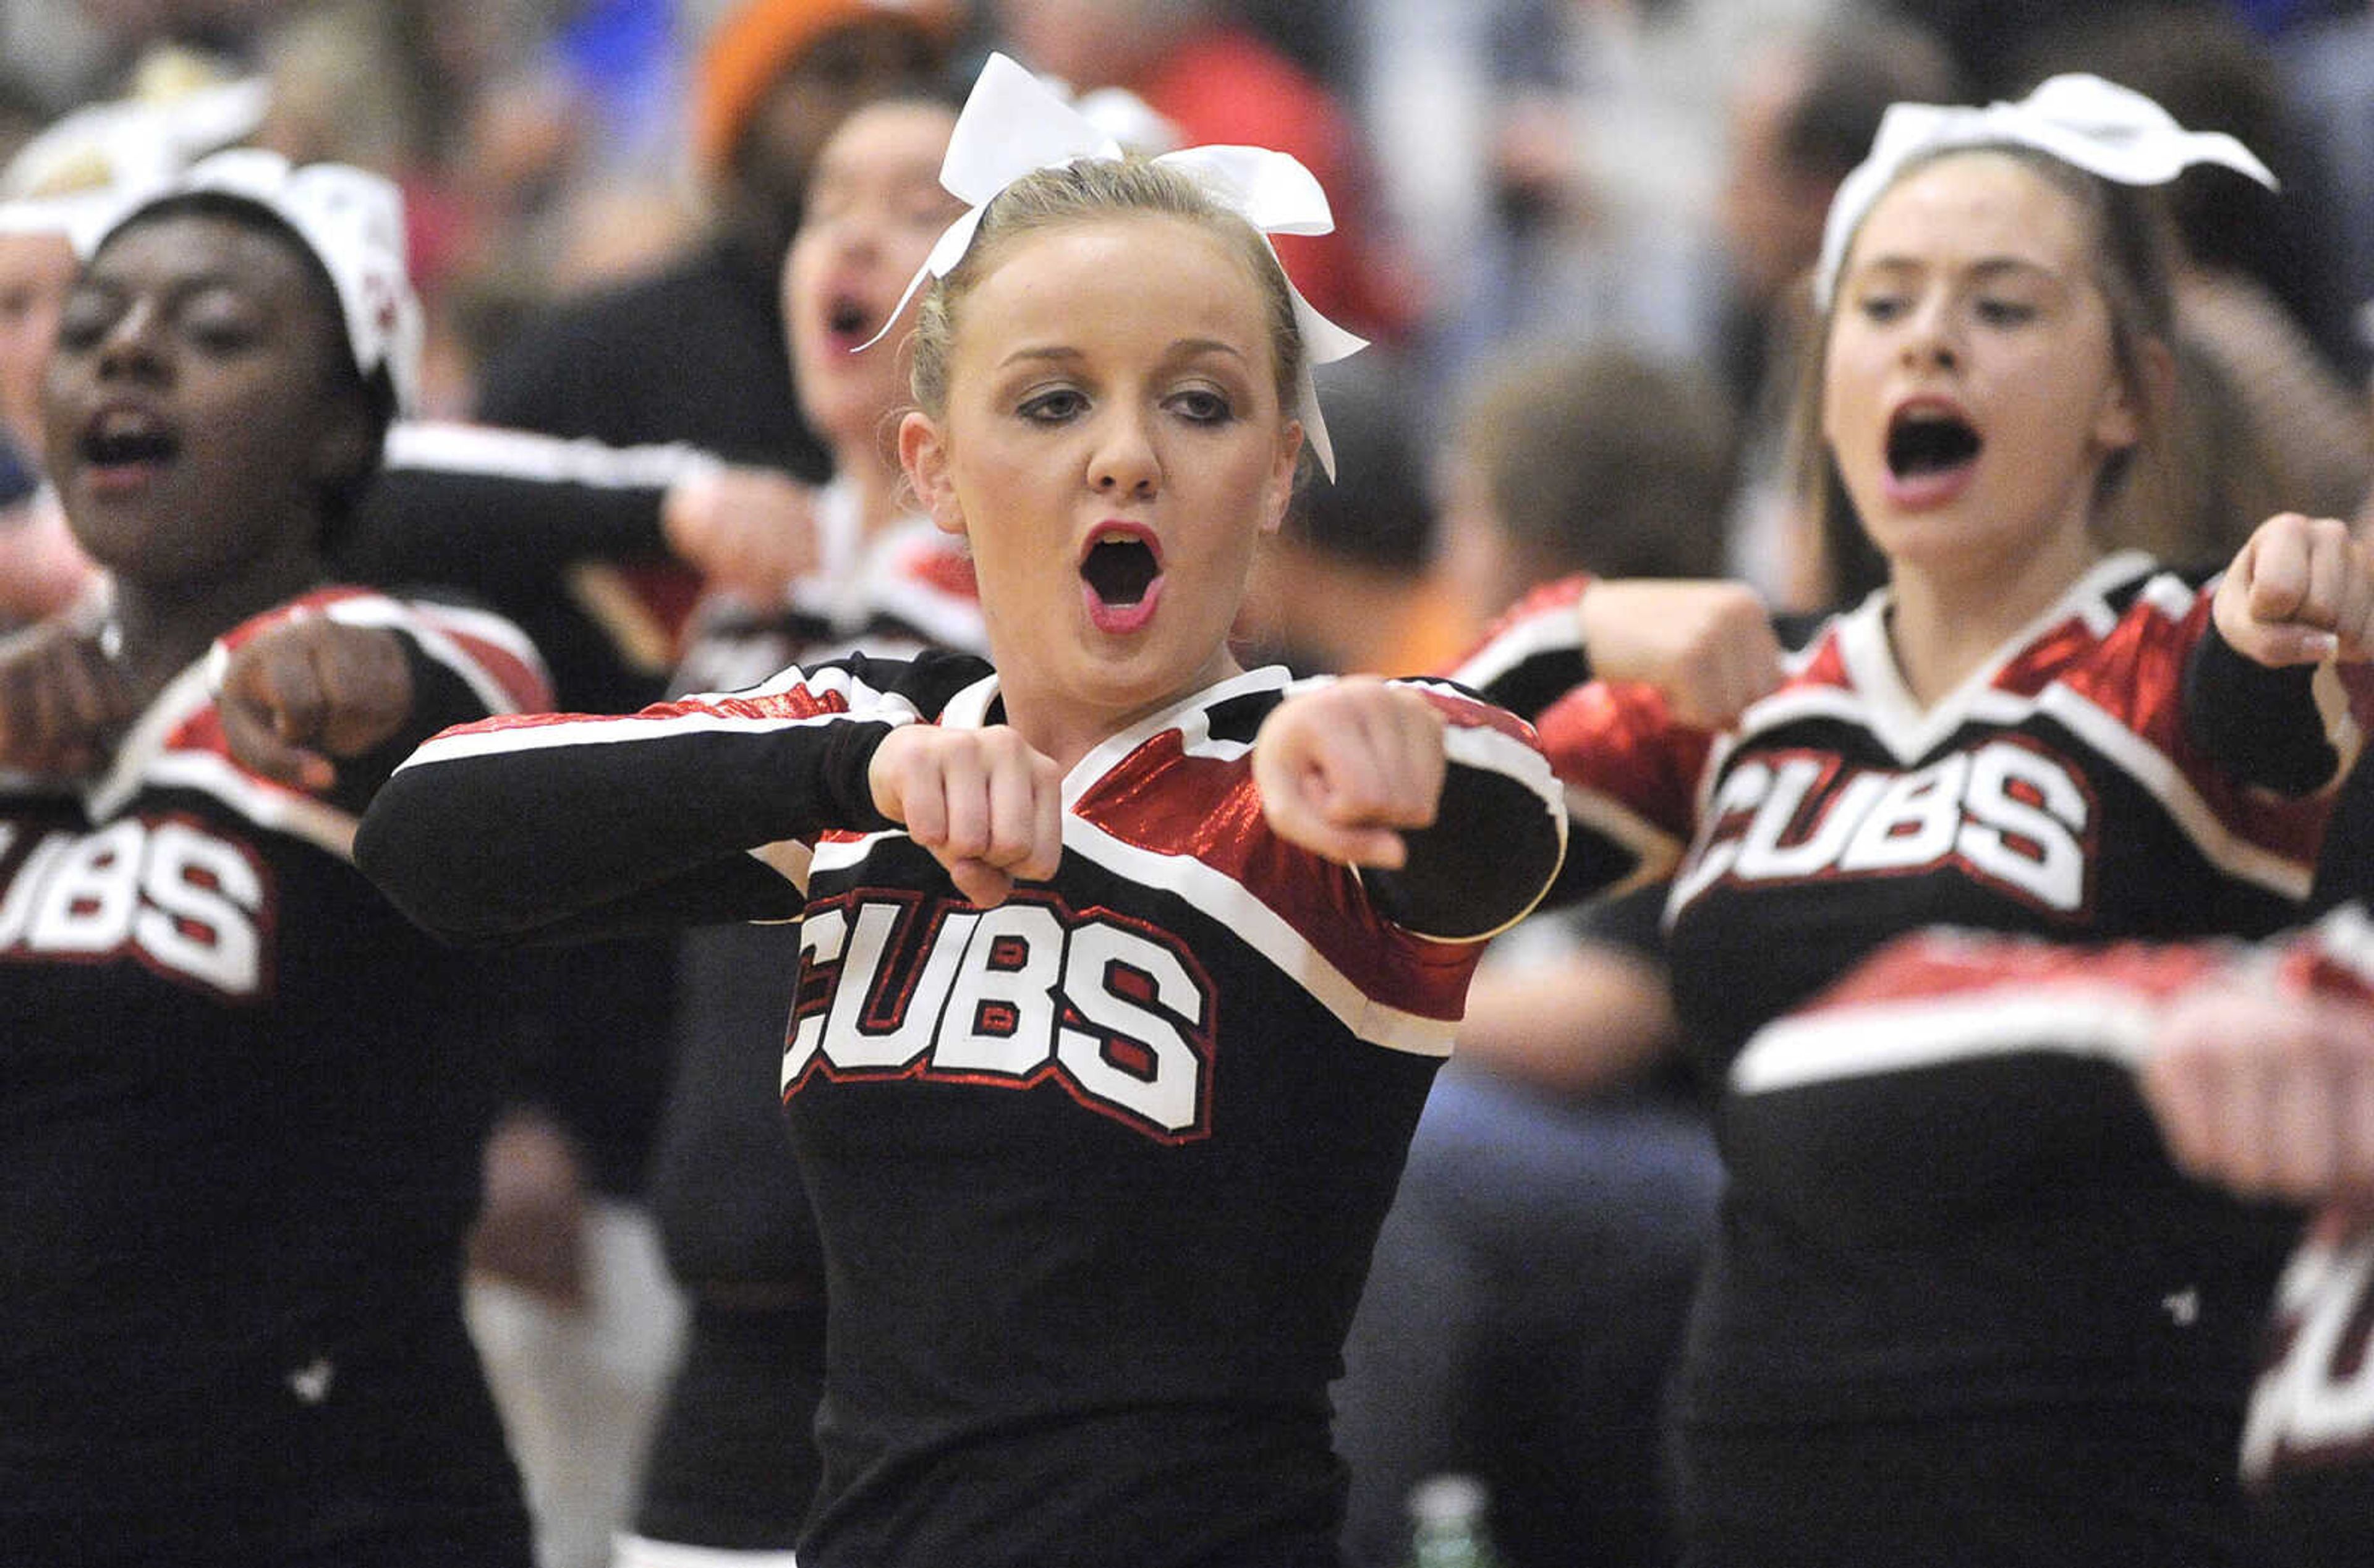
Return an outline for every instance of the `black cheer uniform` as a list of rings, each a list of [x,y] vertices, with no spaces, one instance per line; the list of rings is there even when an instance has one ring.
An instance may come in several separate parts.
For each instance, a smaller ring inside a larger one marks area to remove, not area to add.
[[[477,726],[434,741],[396,775],[362,830],[359,860],[417,919],[460,935],[525,938],[700,919],[803,916],[801,974],[782,1073],[788,1115],[823,1242],[831,1302],[821,1494],[798,1549],[804,1566],[1334,1563],[1344,1482],[1329,1444],[1326,1390],[1414,1120],[1451,1036],[1481,937],[1522,914],[1555,873],[1564,830],[1547,769],[1521,725],[1443,685],[1420,685],[1446,716],[1451,766],[1440,817],[1398,874],[1356,873],[1282,843],[1267,830],[1251,778],[1250,742],[1289,687],[1275,668],[1231,678],[1104,743],[1068,775],[1061,870],[986,911],[961,899],[937,863],[873,810],[866,765],[893,724],[996,722],[997,681],[978,658],[926,654],[911,661],[835,660],[735,696],[688,700],[625,719],[555,719]],[[499,813],[499,839],[473,831]]]
[[[1896,934],[1936,922],[2074,940],[2267,932],[2299,919],[2330,796],[2274,791],[2326,782],[2339,766],[2306,673],[2262,672],[2215,638],[2206,592],[2131,554],[2101,562],[1961,688],[1924,711],[1907,695],[1889,655],[1884,593],[1819,626],[1782,685],[1721,738],[1675,726],[1653,693],[1603,683],[1556,698],[1577,661],[1571,586],[1525,609],[1461,673],[1539,720],[1577,817],[1656,858],[1680,853],[1667,914],[1676,999],[1710,1084],[1730,1183],[1679,1377],[1683,1508],[1694,1562],[1715,1564],[2232,1561],[2241,1518],[2229,1471],[2260,1312],[2289,1235],[2287,1223],[2176,1178],[2124,1074],[2046,1052],[2004,1049],[1917,1004],[1850,1021],[1816,1012],[1747,1041]]]
[[[442,724],[547,701],[535,654],[506,622],[328,589],[241,626],[227,645],[300,613],[391,629],[404,641],[420,720],[375,755],[342,764],[333,795],[314,799],[245,773],[229,757],[205,662],[184,671],[140,716],[94,781],[67,785],[8,775],[0,784],[0,1559],[30,1564],[527,1563],[529,1540],[515,1478],[459,1311],[460,1244],[474,1207],[493,1073],[475,1000],[482,966],[423,937],[351,866],[347,849],[362,803],[411,743]]]

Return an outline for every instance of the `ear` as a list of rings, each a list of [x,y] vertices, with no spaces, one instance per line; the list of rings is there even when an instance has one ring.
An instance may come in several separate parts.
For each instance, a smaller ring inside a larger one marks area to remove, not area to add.
[[[965,521],[950,474],[946,437],[939,426],[922,411],[910,411],[902,417],[898,434],[899,461],[917,499],[938,528],[948,533],[961,535],[966,532]]]
[[[2151,410],[2166,410],[2173,405],[2177,376],[2174,355],[2168,345],[2158,338],[2148,338],[2140,345],[2135,375],[2120,377],[2113,392],[2098,415],[2094,430],[2095,440],[2106,452],[2130,449],[2141,439]]]
[[[1304,439],[1304,429],[1300,422],[1289,420],[1285,427],[1264,489],[1261,532],[1273,534],[1281,528],[1294,495],[1295,480]]]

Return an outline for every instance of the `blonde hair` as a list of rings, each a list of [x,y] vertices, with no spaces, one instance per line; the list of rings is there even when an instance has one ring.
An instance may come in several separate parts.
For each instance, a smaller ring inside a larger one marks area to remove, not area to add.
[[[1176,217],[1202,228],[1232,246],[1262,291],[1280,407],[1292,410],[1305,363],[1305,350],[1287,279],[1264,237],[1240,214],[1224,205],[1193,177],[1170,166],[1134,158],[1084,160],[1032,172],[1009,186],[988,204],[969,249],[958,263],[927,287],[921,298],[913,340],[911,384],[916,405],[935,420],[946,415],[948,371],[960,308],[972,288],[996,268],[999,253],[1025,237],[1119,215],[1146,214]]]

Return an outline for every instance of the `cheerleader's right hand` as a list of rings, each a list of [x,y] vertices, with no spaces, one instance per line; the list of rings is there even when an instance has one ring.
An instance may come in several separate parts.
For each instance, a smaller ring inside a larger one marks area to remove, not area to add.
[[[135,715],[131,686],[95,636],[57,621],[36,626],[0,644],[0,769],[44,777],[81,777],[98,768],[114,734]]]
[[[1032,748],[1009,726],[958,731],[921,723],[894,728],[874,753],[867,776],[874,804],[946,867],[960,894],[981,908],[1003,903],[1017,881],[1042,881],[1054,876],[1062,854],[1062,779],[1052,760]]]
[[[1750,705],[1777,688],[1782,677],[1782,653],[1765,603],[1745,584],[1722,580],[1602,580],[1586,588],[1576,607],[1592,674],[1599,679],[1648,685],[1662,692],[1679,722],[1715,731],[1730,727]]]

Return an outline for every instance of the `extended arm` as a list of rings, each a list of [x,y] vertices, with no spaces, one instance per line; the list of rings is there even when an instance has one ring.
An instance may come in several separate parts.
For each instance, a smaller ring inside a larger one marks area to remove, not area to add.
[[[386,463],[341,552],[347,573],[372,582],[444,582],[499,598],[511,586],[543,584],[580,561],[654,561],[674,554],[711,583],[769,600],[817,561],[811,488],[772,470],[726,464],[706,452],[678,444],[625,447],[488,427],[421,421],[397,425],[389,434]]]
[[[645,929],[655,923],[790,918],[801,909],[805,842],[826,827],[869,831],[891,825],[876,804],[867,772],[874,752],[891,730],[919,717],[916,706],[887,684],[912,668],[852,657],[740,694],[662,704],[628,717],[551,715],[452,731],[421,748],[374,801],[357,843],[358,863],[420,925],[459,940],[527,940]]]

